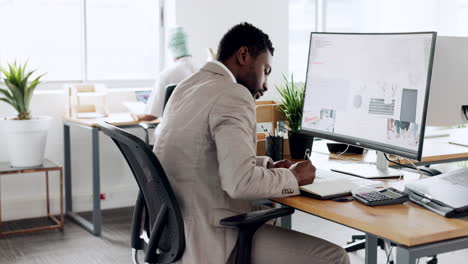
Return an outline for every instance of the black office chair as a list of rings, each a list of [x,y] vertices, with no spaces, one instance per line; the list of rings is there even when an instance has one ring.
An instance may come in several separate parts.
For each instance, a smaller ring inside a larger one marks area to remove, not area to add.
[[[166,87],[164,103],[163,108],[163,112],[165,108],[169,99],[171,96],[177,85],[178,84],[171,84]]]
[[[149,130],[152,129],[156,128],[158,124],[154,124],[143,122],[139,123],[139,125],[144,129],[145,133],[145,140],[148,145],[149,143]],[[165,108],[169,99],[177,85],[175,84],[171,84],[166,87],[165,94],[163,109],[163,112]]]
[[[179,205],[166,175],[159,161],[147,144],[137,137],[121,129],[103,122],[99,124],[104,134],[110,136],[124,156],[138,184],[140,191],[134,212],[131,238],[133,261],[138,264],[137,250],[145,250],[145,263],[173,263],[181,258],[185,248],[185,241],[183,221]],[[239,228],[239,236],[233,253],[230,259],[230,264],[250,264],[252,239],[257,229],[271,219],[288,215],[294,212],[294,208],[276,208],[267,210],[253,212],[226,218],[221,220],[222,225]]]

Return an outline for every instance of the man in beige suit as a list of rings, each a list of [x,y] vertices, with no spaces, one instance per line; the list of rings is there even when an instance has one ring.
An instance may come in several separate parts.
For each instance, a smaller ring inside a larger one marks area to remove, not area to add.
[[[287,160],[274,164],[266,158],[255,157],[256,135],[255,101],[267,90],[267,77],[271,71],[271,61],[274,50],[268,36],[250,24],[242,23],[229,30],[220,42],[217,61],[208,62],[202,69],[178,85],[168,103],[156,142],[154,151],[166,172],[179,201],[184,219],[185,234],[187,246],[180,263],[203,264],[225,264],[234,247],[238,234],[236,229],[224,227],[219,224],[220,219],[233,215],[252,211],[251,200],[294,195],[299,194],[299,186],[312,183],[315,176],[315,169],[309,160],[291,165]],[[251,261],[256,264],[295,263],[349,263],[348,256],[343,249],[327,241],[297,232],[265,224],[255,235]]]

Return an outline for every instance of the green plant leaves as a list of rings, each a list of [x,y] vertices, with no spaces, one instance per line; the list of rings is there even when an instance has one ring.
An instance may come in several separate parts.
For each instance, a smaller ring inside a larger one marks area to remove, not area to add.
[[[40,78],[41,78],[46,74],[42,74],[34,79],[26,89],[25,93],[24,102],[28,107],[29,109],[29,105],[32,98],[33,93],[35,89],[40,82]]]
[[[277,85],[276,88],[281,96],[281,104],[278,109],[283,113],[289,122],[289,126],[292,132],[294,133],[299,131],[302,118],[302,111],[304,99],[304,85],[299,83],[294,83],[294,79],[292,73],[290,82],[284,74],[283,77],[286,82],[282,85]]]
[[[20,89],[13,83],[10,80],[6,79],[5,80],[5,84],[9,89],[13,96],[13,99],[20,109],[23,110],[24,106],[23,94],[22,93]]]
[[[0,93],[2,93],[7,99],[12,100],[13,100],[13,97],[8,90],[2,89],[0,87]]]
[[[27,62],[22,65],[15,62],[12,64],[8,64],[8,71],[0,66],[0,71],[4,76],[3,83],[9,90],[0,88],[0,94],[5,97],[0,97],[0,101],[3,101],[13,106],[18,113],[18,119],[30,119],[29,110],[31,99],[35,89],[40,82],[40,78],[41,78],[46,74],[43,74],[35,78],[32,82],[28,83],[29,79],[35,71],[26,72]]]

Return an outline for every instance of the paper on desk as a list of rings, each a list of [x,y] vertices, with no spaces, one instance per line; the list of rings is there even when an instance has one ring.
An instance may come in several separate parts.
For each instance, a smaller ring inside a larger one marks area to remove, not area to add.
[[[136,115],[144,114],[145,110],[145,106],[147,106],[142,102],[124,102],[123,104],[129,111],[130,112]]]
[[[109,116],[104,119],[105,122],[112,123],[124,123],[136,121],[136,119],[129,113],[111,113]]]
[[[100,113],[94,112],[85,112],[81,113],[76,113],[76,117],[80,119],[91,119],[100,118],[104,117],[104,115]]]
[[[451,130],[449,141],[449,143],[463,146],[468,147],[468,129],[464,128],[460,128],[462,129],[457,129]]]

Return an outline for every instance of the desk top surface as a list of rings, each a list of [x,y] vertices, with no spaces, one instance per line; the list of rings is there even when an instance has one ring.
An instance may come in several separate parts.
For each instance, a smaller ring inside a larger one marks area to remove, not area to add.
[[[456,160],[468,159],[468,147],[452,144],[449,143],[449,137],[438,137],[436,138],[430,138],[424,140],[422,160],[420,161],[412,161],[415,163],[439,163],[448,162]],[[376,158],[376,151],[368,151],[361,155],[341,155],[339,158],[338,155],[330,154],[330,159],[340,159],[370,162],[375,162]],[[327,155],[329,155],[329,153],[325,143],[332,141],[324,140],[319,141],[315,141],[313,147],[313,151]],[[409,162],[401,158],[401,163],[406,164]]]
[[[381,206],[373,207],[366,206],[356,201],[348,202],[323,201],[301,196],[273,199],[276,202],[290,206],[302,211],[381,237],[385,238],[402,245],[412,246],[461,237],[468,236],[468,218],[456,219],[452,219],[446,218],[413,203],[409,202],[398,205]],[[328,169],[335,164],[350,162],[335,159],[324,153],[313,152],[311,158],[315,166],[322,169]],[[405,184],[411,181],[416,181],[420,179],[420,175],[409,172],[404,172],[405,175],[402,181],[394,179],[384,180],[386,186],[390,186],[403,190]]]
[[[321,201],[301,196],[287,198],[275,199],[275,201],[332,221],[353,228],[385,238],[402,245],[409,246],[413,246],[461,237],[468,236],[468,219],[449,219],[434,213],[410,202],[404,204],[374,207],[368,207],[356,201],[346,202]]]
[[[119,126],[136,125],[139,123],[145,121],[138,120],[133,117],[130,113],[111,113],[108,117],[102,118],[97,118],[87,119],[81,118],[81,119],[65,116],[63,117],[64,121],[65,121],[85,126],[93,127],[97,127],[99,122],[107,122],[115,126]],[[146,123],[158,123],[161,121],[157,118],[156,120],[148,122]]]
[[[448,137],[438,137],[436,138],[430,138],[424,140],[423,149],[422,162],[432,162],[457,159],[464,159],[468,158],[468,147],[448,143],[450,138]]]

